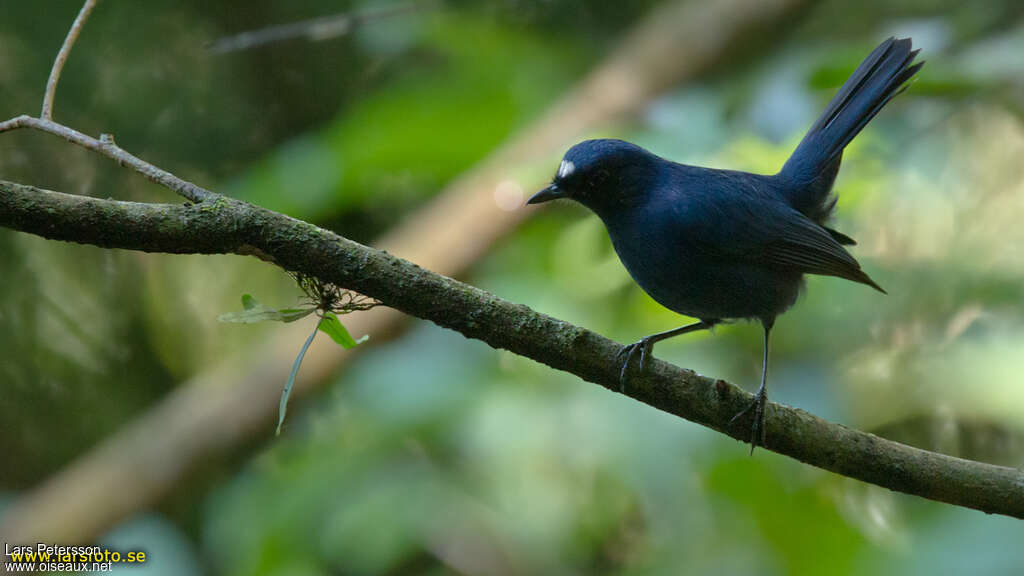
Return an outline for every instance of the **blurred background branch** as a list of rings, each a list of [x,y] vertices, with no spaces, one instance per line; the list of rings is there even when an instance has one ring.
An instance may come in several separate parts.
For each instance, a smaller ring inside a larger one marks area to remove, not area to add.
[[[407,14],[414,11],[430,9],[438,6],[439,2],[435,0],[417,0],[408,2],[401,2],[349,12],[248,31],[219,39],[211,43],[207,48],[214,53],[225,53],[251,49],[278,42],[300,38],[305,38],[311,41],[326,41],[349,33],[357,26],[380,19]]]

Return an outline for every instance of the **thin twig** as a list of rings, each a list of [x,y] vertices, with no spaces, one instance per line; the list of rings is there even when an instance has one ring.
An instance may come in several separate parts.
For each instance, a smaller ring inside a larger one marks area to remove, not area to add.
[[[106,156],[124,166],[129,166],[151,181],[170,189],[192,202],[199,203],[217,196],[212,192],[182,179],[131,154],[119,147],[111,134],[102,134],[100,138],[96,139],[52,120],[53,103],[56,89],[64,64],[88,17],[99,0],[86,0],[72,25],[54,62],[46,87],[40,119],[24,115],[0,122],[0,133],[23,128],[30,128],[60,136],[73,143]]]
[[[217,194],[190,182],[184,180],[131,154],[118,146],[110,134],[102,134],[99,140],[48,119],[22,115],[0,123],[0,133],[22,128],[28,128],[56,135],[82,147],[94,151],[138,172],[151,181],[167,188],[193,202],[200,203],[218,196]]]
[[[71,50],[81,31],[85,22],[99,0],[86,0],[71,27],[56,57],[50,73],[45,91],[40,118],[51,121],[52,117],[53,105],[56,90],[62,70]]]
[[[251,49],[273,43],[303,37],[311,41],[322,41],[342,36],[351,32],[358,24],[414,12],[437,5],[437,2],[430,0],[419,0],[357,10],[244,32],[216,40],[207,47],[209,51],[220,54]]]

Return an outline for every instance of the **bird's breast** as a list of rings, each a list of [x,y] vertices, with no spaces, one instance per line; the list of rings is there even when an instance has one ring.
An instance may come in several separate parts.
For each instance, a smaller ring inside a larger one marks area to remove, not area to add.
[[[694,237],[674,218],[671,210],[652,211],[638,210],[634,214],[604,219],[615,250],[626,269],[641,288],[661,305],[683,315],[703,319],[752,318],[774,317],[789,308],[795,302],[802,279],[801,274],[784,273],[760,265],[756,260],[728,257]]]

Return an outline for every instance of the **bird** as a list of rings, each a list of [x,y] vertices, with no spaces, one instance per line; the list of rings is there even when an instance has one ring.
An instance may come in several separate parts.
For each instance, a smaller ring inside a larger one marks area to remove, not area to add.
[[[760,386],[752,402],[729,421],[731,426],[752,410],[751,453],[766,440],[765,415],[770,336],[777,317],[795,305],[807,274],[832,276],[859,283],[885,293],[845,248],[857,242],[829,226],[838,199],[832,190],[846,146],[891,99],[905,90],[922,65],[910,38],[889,38],[876,47],[845,81],[777,174],[769,175],[687,165],[664,159],[635,144],[615,139],[593,139],[577,143],[565,153],[550,185],[528,198],[527,205],[563,198],[573,200],[594,212],[605,225],[615,251],[634,281],[661,306],[698,321],[649,336],[621,348],[620,391],[624,392],[631,362],[638,353],[640,374],[656,342],[736,320],[759,321],[763,329],[763,350]]]

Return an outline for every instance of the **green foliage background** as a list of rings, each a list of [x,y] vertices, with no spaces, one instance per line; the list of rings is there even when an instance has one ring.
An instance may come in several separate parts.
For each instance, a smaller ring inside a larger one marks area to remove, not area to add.
[[[431,325],[417,323],[398,341],[378,342],[318,397],[293,407],[285,435],[274,441],[270,422],[254,453],[210,465],[161,505],[118,527],[103,541],[152,552],[146,571],[171,574],[1019,574],[1024,571],[1024,524],[901,496],[746,448],[720,435]],[[848,149],[837,186],[840,196],[838,228],[860,240],[854,252],[890,296],[834,279],[811,278],[798,306],[779,321],[773,352],[772,398],[834,420],[924,447],[1007,465],[1024,466],[1024,226],[1024,5],[1015,1],[812,2],[777,34],[769,52],[738,51],[697,80],[667,93],[627,125],[608,126],[600,133],[630,139],[678,161],[768,172],[776,171],[838,84],[879,40],[891,34],[912,35],[928,63],[911,90],[894,101]],[[369,243],[534,118],[615,47],[616,38],[654,2],[525,1],[461,2],[368,25],[341,39],[322,43],[292,42],[230,55],[211,55],[202,46],[222,35],[371,4],[365,2],[157,1],[101,3],[70,59],[56,102],[57,119],[91,133],[111,132],[123,147],[184,177]],[[0,486],[13,499],[148,407],[179,382],[258,340],[275,326],[228,326],[215,322],[245,291],[284,309],[301,297],[285,273],[249,258],[146,255],[60,244],[0,229],[0,431],[5,453]],[[495,293],[626,342],[682,322],[635,288],[615,258],[598,220],[567,203],[538,213],[467,274],[467,280]],[[2,178],[83,194],[168,202],[167,191],[47,135],[20,133],[0,137]],[[79,6],[78,0],[4,3],[0,20],[1,117],[36,111],[53,56]],[[753,388],[760,362],[760,330],[740,324],[658,345],[659,357]]]

